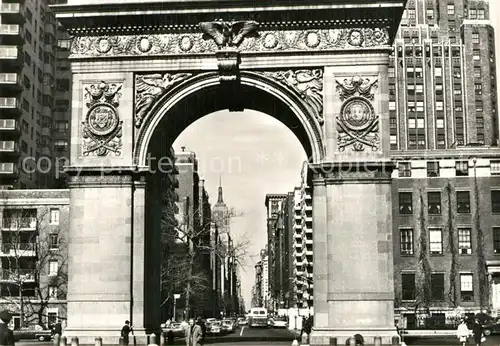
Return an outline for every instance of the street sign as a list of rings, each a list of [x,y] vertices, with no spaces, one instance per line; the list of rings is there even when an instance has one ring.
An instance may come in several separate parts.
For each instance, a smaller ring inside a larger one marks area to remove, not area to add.
[[[181,295],[179,294],[174,294],[174,299],[179,299]]]

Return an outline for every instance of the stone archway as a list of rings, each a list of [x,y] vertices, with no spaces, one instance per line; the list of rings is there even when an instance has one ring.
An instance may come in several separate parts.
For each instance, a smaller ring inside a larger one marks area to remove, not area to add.
[[[330,344],[330,337],[337,337],[339,344],[354,333],[362,333],[370,344],[376,335],[387,345],[395,333],[393,317],[392,211],[390,195],[392,166],[389,153],[389,134],[387,68],[390,49],[406,1],[384,0],[373,4],[366,1],[338,1],[328,4],[322,1],[276,1],[256,7],[250,0],[188,1],[149,2],[119,1],[103,4],[78,5],[76,0],[67,5],[54,6],[58,18],[73,36],[70,56],[73,75],[72,141],[69,174],[71,219],[69,236],[70,250],[68,296],[68,336],[80,336],[80,343],[90,343],[98,335],[107,343],[115,342],[123,319],[131,319],[140,344],[145,342],[145,333],[159,328],[154,297],[155,283],[146,277],[157,264],[147,250],[152,238],[145,231],[145,179],[148,169],[145,159],[159,127],[165,140],[172,141],[195,118],[219,109],[239,110],[251,108],[271,113],[290,127],[311,157],[310,169],[313,177],[314,281],[314,323],[311,345]],[[193,99],[204,100],[199,108]],[[186,117],[178,117],[182,109]],[[232,97],[211,97],[222,94]]]

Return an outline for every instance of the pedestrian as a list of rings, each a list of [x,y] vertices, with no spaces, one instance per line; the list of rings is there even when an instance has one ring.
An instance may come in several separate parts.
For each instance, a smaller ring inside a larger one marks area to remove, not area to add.
[[[305,330],[304,330],[306,326],[306,318],[304,315],[302,318],[301,331],[299,336],[299,340],[302,340],[302,336]]]
[[[58,321],[53,327],[53,331],[54,337],[56,334],[60,336],[62,335],[62,325],[60,321]]]
[[[131,331],[132,333],[132,329],[128,320],[126,320],[124,325],[121,330],[121,338],[123,338],[123,341],[124,345],[128,345],[129,343],[129,335]]]
[[[199,324],[202,330],[202,342],[204,343],[206,335],[206,325],[201,316],[198,316],[197,319],[197,324]]]
[[[471,333],[467,326],[467,325],[464,318],[462,318],[460,323],[457,328],[457,336],[461,345],[461,346],[465,346],[468,338],[469,337]]]
[[[10,312],[6,310],[4,310],[0,312],[0,345],[5,346],[13,346],[15,345],[15,341],[13,331],[8,328],[8,324],[9,324],[12,318],[12,316]]]
[[[183,322],[185,327],[184,326],[184,330],[186,346],[192,346],[192,332],[194,325],[194,321],[192,320],[189,321],[189,323],[184,320]],[[181,326],[183,325],[182,323]]]
[[[201,346],[203,342],[203,333],[201,323],[201,319],[200,319],[195,322],[191,329],[191,333],[190,337],[191,345],[189,346]]]
[[[475,346],[480,346],[482,342],[486,341],[483,333],[483,328],[478,318],[475,318],[472,330],[475,344],[477,345]]]

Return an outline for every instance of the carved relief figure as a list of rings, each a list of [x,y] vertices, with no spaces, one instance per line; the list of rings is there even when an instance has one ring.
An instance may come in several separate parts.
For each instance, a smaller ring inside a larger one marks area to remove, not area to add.
[[[221,19],[211,22],[203,22],[199,24],[200,28],[205,35],[213,39],[219,48],[236,47],[242,42],[245,37],[255,32],[258,26],[258,23],[254,21],[244,21],[226,22]]]
[[[273,72],[265,72],[265,75],[277,80],[291,89],[301,97],[306,105],[321,125],[324,121],[323,116],[323,71],[320,69],[316,69],[312,70],[302,70],[292,71],[292,70]]]
[[[99,156],[105,156],[112,151],[117,156],[121,155],[122,141],[122,122],[119,117],[116,109],[119,105],[121,95],[120,91],[123,85],[110,84],[103,81],[98,84],[94,84],[85,87],[85,96],[86,106],[89,108],[82,125],[83,148],[82,152],[84,156],[94,155]]]
[[[183,81],[192,76],[190,73],[181,73],[175,74],[165,73],[164,75],[160,74],[140,75],[136,76],[135,90],[136,94],[135,111],[135,126],[139,128],[140,127],[145,116],[157,99],[164,94],[175,85]]]
[[[376,114],[373,106],[370,101],[374,100],[375,93],[374,90],[377,86],[377,79],[363,78],[357,76],[350,79],[347,78],[342,81],[336,80],[337,88],[340,100],[344,101],[341,107],[340,115],[336,117],[337,123],[337,130],[338,134],[337,138],[339,151],[344,151],[350,147],[354,151],[364,151],[366,147],[370,147],[373,151],[378,150],[379,146],[379,118]]]

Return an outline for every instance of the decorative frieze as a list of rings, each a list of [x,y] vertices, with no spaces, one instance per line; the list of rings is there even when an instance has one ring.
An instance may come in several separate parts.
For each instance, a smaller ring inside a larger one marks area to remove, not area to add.
[[[325,180],[334,181],[351,181],[368,180],[372,181],[389,180],[391,179],[392,171],[395,164],[389,161],[388,162],[370,163],[372,162],[360,163],[353,162],[349,164],[332,165],[330,164],[320,165],[314,165],[310,168],[313,175],[313,180],[315,180],[317,184],[323,184]]]
[[[371,148],[373,152],[378,150],[380,141],[379,134],[379,117],[376,113],[372,103],[375,94],[374,90],[377,86],[377,79],[373,78],[365,78],[358,76],[336,81],[339,98],[343,102],[340,110],[340,114],[336,117],[337,129],[337,143],[339,151],[344,151],[349,148],[354,151],[364,151],[366,147]]]
[[[314,51],[356,49],[383,47],[389,47],[389,35],[387,29],[383,28],[316,29],[306,30],[270,30],[255,32],[257,23],[248,21],[234,23],[218,22],[200,23],[201,32],[170,33],[145,35],[82,36],[76,36],[72,39],[71,48],[71,58],[137,56],[174,55],[213,53],[224,47],[237,47],[242,52]]]
[[[135,80],[135,127],[140,128],[144,119],[144,118],[153,105],[155,101],[163,95],[175,85],[187,79],[193,75],[190,73],[178,73],[174,74],[168,73],[163,74],[158,74],[136,75]]]
[[[67,176],[67,183],[70,185],[121,185],[131,184],[133,181],[133,176],[126,174],[100,174],[94,175],[79,174],[75,175],[71,175]]]
[[[309,109],[312,115],[316,118],[320,125],[322,125],[324,121],[323,116],[323,69],[315,69],[309,70],[305,69],[303,70],[289,70],[273,72],[262,72],[262,74],[278,81],[293,91],[302,99],[304,103]]]
[[[82,123],[82,154],[85,156],[107,156],[110,152],[120,157],[122,146],[122,121],[119,116],[117,110],[122,95],[120,92],[123,84],[108,83],[103,81],[97,84],[93,84],[85,87],[85,104],[88,110]]]

